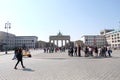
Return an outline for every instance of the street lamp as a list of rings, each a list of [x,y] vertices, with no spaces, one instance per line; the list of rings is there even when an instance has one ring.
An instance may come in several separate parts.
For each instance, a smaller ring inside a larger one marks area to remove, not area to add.
[[[9,37],[8,34],[8,29],[12,28],[11,27],[11,22],[10,24],[8,20],[6,24],[5,22],[5,29],[7,29],[7,33],[6,42],[6,49],[5,54],[7,54],[8,44]]]

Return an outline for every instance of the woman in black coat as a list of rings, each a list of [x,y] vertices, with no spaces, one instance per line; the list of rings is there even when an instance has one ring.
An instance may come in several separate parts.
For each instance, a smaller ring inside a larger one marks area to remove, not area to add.
[[[17,66],[20,61],[22,66],[24,68],[25,68],[23,64],[23,62],[22,57],[23,57],[22,53],[22,49],[20,47],[17,51],[16,55],[17,61],[16,65],[15,65],[14,69],[17,69]]]

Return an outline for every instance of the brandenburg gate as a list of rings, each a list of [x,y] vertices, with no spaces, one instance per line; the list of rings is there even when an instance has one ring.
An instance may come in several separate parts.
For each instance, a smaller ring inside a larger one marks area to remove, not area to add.
[[[70,44],[70,36],[68,35],[62,35],[60,31],[58,34],[54,36],[54,35],[49,37],[49,43],[57,46],[58,48],[59,44],[58,46],[59,42],[61,42],[61,47],[65,46]]]

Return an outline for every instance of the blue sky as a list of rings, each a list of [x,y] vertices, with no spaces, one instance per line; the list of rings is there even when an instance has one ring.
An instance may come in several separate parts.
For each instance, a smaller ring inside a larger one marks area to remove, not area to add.
[[[5,27],[5,24],[8,20],[11,24],[11,29],[9,29],[9,32],[14,34],[18,36],[37,36],[39,40],[48,41],[49,41],[49,36],[52,35],[57,35],[57,34],[59,31],[60,30],[63,35],[70,35],[72,41],[80,39],[82,35],[86,35],[99,34],[100,31],[104,29],[113,28],[115,29],[119,27],[120,25],[119,20],[120,22],[120,0],[0,0],[0,30],[2,31],[6,31],[4,27]]]

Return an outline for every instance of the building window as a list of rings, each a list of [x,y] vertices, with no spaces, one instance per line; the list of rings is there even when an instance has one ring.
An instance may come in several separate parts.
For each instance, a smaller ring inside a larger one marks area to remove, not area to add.
[[[34,40],[31,41],[34,42]]]

